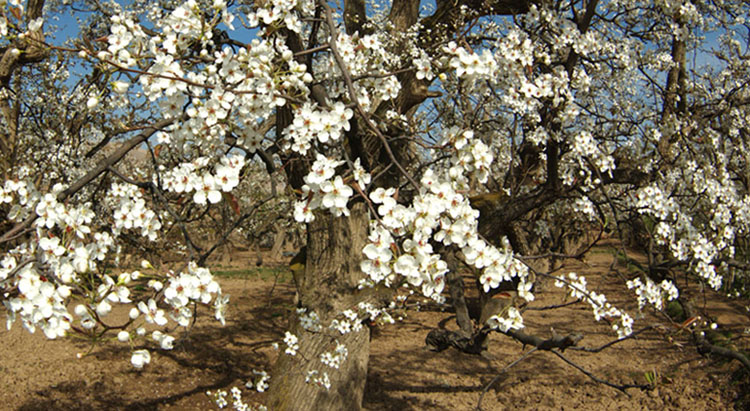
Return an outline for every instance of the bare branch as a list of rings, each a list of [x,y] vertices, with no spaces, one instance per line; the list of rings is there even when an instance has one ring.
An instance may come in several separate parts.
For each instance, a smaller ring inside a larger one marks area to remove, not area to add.
[[[554,350],[549,350],[568,364],[577,369],[584,374],[594,381],[608,386],[616,389],[624,393],[630,397],[630,394],[626,390],[629,388],[637,388],[642,390],[646,390],[650,388],[650,385],[646,384],[629,384],[619,385],[599,378],[594,375],[577,364],[568,359],[564,355],[559,352]]]
[[[567,302],[567,303],[551,305],[539,307],[528,306],[523,310],[537,311],[541,311],[554,309],[561,308],[572,305],[576,304],[582,301],[580,298],[573,301]]]
[[[148,127],[141,133],[135,136],[123,144],[108,157],[85,175],[66,189],[57,194],[57,202],[62,202],[98,177],[112,166],[118,162],[131,150],[147,140],[151,135],[176,121],[178,119],[164,119]],[[6,242],[12,239],[20,232],[31,226],[38,216],[34,213],[22,222],[17,224],[12,229],[5,233],[0,238],[0,243]]]
[[[535,347],[529,351],[525,353],[520,357],[516,360],[504,367],[484,388],[478,400],[476,408],[477,411],[482,411],[481,404],[483,399],[485,395],[488,391],[499,379],[506,371],[517,364],[525,359],[533,353],[539,349]]]
[[[257,210],[263,205],[275,197],[272,195],[255,204],[252,209],[247,212],[237,219],[233,225],[223,233],[221,238],[217,241],[205,252],[200,256],[197,262],[199,266],[203,265],[208,257],[219,247],[225,243],[231,233],[247,219],[254,215]]]
[[[738,361],[750,372],[750,361],[747,356],[740,352],[728,348],[715,345],[710,343],[701,332],[696,331],[692,333],[698,347],[698,351],[701,355],[710,354],[717,355]]]
[[[642,333],[648,330],[656,328],[652,325],[643,328],[637,331],[632,333],[625,337],[614,340],[601,346],[595,348],[581,347],[572,347],[571,350],[578,350],[593,353],[597,353],[609,347],[629,339],[633,338]]]
[[[527,334],[519,330],[511,329],[502,333],[515,339],[525,345],[531,345],[541,350],[550,351],[556,348],[562,351],[568,348],[576,345],[579,341],[583,339],[583,335],[578,333],[573,333],[563,336],[557,335],[553,333],[552,337],[548,339],[543,339],[537,336]]]

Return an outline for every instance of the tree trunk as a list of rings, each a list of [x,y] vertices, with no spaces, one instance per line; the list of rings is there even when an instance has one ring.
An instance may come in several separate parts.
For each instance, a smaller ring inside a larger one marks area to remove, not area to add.
[[[301,306],[317,313],[321,319],[322,331],[310,332],[302,329],[294,312],[290,331],[299,338],[299,352],[294,356],[283,353],[285,346],[281,343],[280,356],[273,369],[268,405],[271,410],[360,410],[366,378],[369,353],[369,328],[365,326],[359,331],[341,335],[338,331],[327,328],[334,318],[342,319],[341,312],[347,309],[356,309],[358,303],[369,298],[366,294],[357,292],[358,281],[363,277],[359,265],[367,236],[368,220],[364,205],[360,202],[352,207],[350,217],[335,218],[326,212],[316,213],[315,220],[308,225],[307,257],[304,275],[298,287]],[[326,352],[333,352],[337,341],[347,347],[348,355],[339,368],[335,369],[321,363],[320,356]],[[316,370],[319,376],[325,372],[329,374],[331,386],[328,390],[305,380],[310,370]]]
[[[283,247],[287,235],[286,228],[277,228],[276,234],[274,237],[274,242],[270,252],[270,259],[274,261],[278,261],[281,257]]]

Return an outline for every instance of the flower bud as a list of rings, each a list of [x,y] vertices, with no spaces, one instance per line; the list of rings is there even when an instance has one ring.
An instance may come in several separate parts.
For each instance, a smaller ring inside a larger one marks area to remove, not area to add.
[[[88,99],[86,104],[87,106],[87,108],[91,109],[95,107],[99,102],[99,100],[98,96],[93,96]]]
[[[117,337],[120,342],[126,342],[130,339],[130,335],[126,330],[125,332],[124,330],[119,332]]]

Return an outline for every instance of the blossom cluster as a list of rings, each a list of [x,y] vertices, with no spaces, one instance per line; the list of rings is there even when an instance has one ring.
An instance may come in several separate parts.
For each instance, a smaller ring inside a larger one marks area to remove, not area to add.
[[[526,266],[514,258],[508,246],[502,251],[487,243],[477,235],[477,222],[478,212],[472,208],[466,197],[456,191],[455,187],[461,186],[466,166],[460,172],[448,173],[448,179],[442,180],[431,170],[427,170],[421,180],[420,192],[408,207],[397,202],[395,189],[378,188],[370,194],[371,201],[377,205],[377,212],[382,217],[371,225],[369,241],[362,251],[366,258],[359,266],[373,283],[398,284],[401,280],[413,287],[420,287],[423,295],[441,301],[448,265],[434,250],[429,240],[433,239],[449,246],[454,244],[460,248],[466,262],[482,271],[479,278],[486,292],[502,283],[519,277],[519,295],[528,300],[533,300],[530,283],[526,281],[528,274]],[[465,139],[472,134],[453,132],[450,142],[460,150],[467,146]],[[500,327],[508,321],[515,326],[522,326],[520,318],[503,319],[499,317],[495,320]]]
[[[336,33],[335,42],[345,68],[352,77],[356,78],[354,85],[354,96],[349,95],[350,91],[346,83],[339,80],[344,77],[342,70],[332,53],[320,60],[315,67],[320,74],[316,79],[330,83],[328,93],[331,98],[352,102],[356,101],[364,111],[371,111],[378,103],[395,99],[401,89],[401,84],[395,76],[389,74],[399,68],[402,58],[392,50],[400,50],[404,44],[400,35],[391,36],[381,32],[359,36],[356,32],[353,36],[345,33]]]
[[[692,261],[692,270],[706,281],[713,289],[719,289],[722,284],[722,276],[717,272],[715,262],[722,252],[732,257],[734,248],[729,245],[734,241],[736,227],[732,228],[732,222],[744,227],[748,221],[738,212],[745,206],[744,202],[733,201],[728,203],[727,198],[737,198],[726,192],[730,186],[721,187],[713,184],[695,187],[705,193],[713,193],[708,212],[713,214],[706,227],[696,227],[695,222],[675,199],[666,195],[662,188],[652,185],[643,188],[636,193],[634,202],[640,213],[653,216],[657,221],[654,232],[657,243],[666,245],[674,257],[683,261]],[[700,185],[699,181],[707,181],[693,174],[686,182]],[[706,180],[710,183],[716,183],[710,179]]]
[[[304,155],[309,151],[314,141],[322,143],[335,142],[341,138],[343,131],[350,131],[350,126],[349,121],[353,115],[353,111],[340,102],[336,102],[329,110],[323,109],[321,110],[311,103],[307,103],[296,110],[293,122],[283,132],[284,137],[288,139],[290,147],[294,151]]]
[[[351,332],[358,332],[363,329],[363,324],[357,313],[351,310],[346,310],[342,313],[345,318],[340,320],[338,319],[333,319],[329,326],[330,329],[339,332],[342,336]]]
[[[150,101],[157,101],[165,118],[180,118],[185,113],[189,118],[160,133],[160,142],[168,143],[179,152],[191,152],[216,153],[223,137],[232,131],[238,138],[239,146],[253,153],[259,146],[264,136],[256,132],[259,119],[268,118],[276,106],[285,105],[284,96],[291,92],[306,95],[309,91],[306,86],[312,79],[306,67],[293,59],[293,54],[283,42],[264,38],[271,32],[265,32],[258,38],[251,40],[247,46],[236,49],[226,47],[210,55],[204,47],[201,57],[209,62],[202,70],[196,71],[184,66],[184,62],[176,57],[198,44],[209,47],[213,42],[213,26],[223,22],[231,31],[233,16],[227,10],[227,4],[220,0],[213,2],[213,8],[222,21],[205,21],[198,2],[190,0],[176,8],[165,16],[152,15],[157,31],[150,36],[145,36],[142,29],[126,14],[112,16],[113,29],[108,39],[111,49],[96,54],[96,58],[119,67],[127,67],[135,63],[144,66],[147,74],[139,77],[140,87]],[[128,90],[127,82],[120,80],[112,83],[117,90]],[[286,69],[281,69],[270,56],[280,56]],[[282,4],[294,8],[296,3],[276,2]],[[268,15],[279,16],[273,12]]]
[[[468,50],[452,41],[442,49],[447,57],[445,64],[454,69],[455,74],[468,86],[483,91],[487,86],[487,82],[494,87],[506,90],[502,101],[519,114],[533,116],[541,106],[542,100],[550,99],[555,107],[563,108],[559,115],[561,119],[569,120],[577,116],[574,107],[563,104],[572,99],[571,80],[566,72],[559,66],[553,72],[535,75],[530,69],[535,61],[547,62],[552,60],[554,54],[567,53],[567,49],[574,41],[579,32],[567,20],[561,19],[557,22],[562,27],[571,28],[560,35],[560,42],[553,43],[557,49],[550,50],[535,42],[523,31],[515,27],[509,28],[508,32],[495,45],[494,53],[486,49],[478,53],[472,50]],[[584,84],[587,82],[577,79],[576,84]],[[576,73],[582,78],[586,73]]]
[[[15,277],[19,295],[3,302],[8,311],[7,324],[9,329],[19,315],[25,328],[33,333],[38,325],[47,337],[52,339],[64,336],[70,328],[73,317],[69,314],[65,304],[67,298],[72,291],[68,285],[57,285],[48,281],[30,264],[20,267],[16,263],[13,257],[6,256],[2,262],[2,271],[0,271],[0,278],[5,280],[9,272],[19,268]]]
[[[395,190],[378,188],[370,194],[372,202],[379,205],[377,210],[382,218],[372,224],[368,243],[363,250],[366,258],[360,265],[363,272],[374,282],[396,283],[402,277],[410,286],[421,287],[423,294],[428,297],[438,297],[444,288],[448,266],[433,249],[429,241],[431,238],[448,246],[455,244],[461,249],[467,263],[481,270],[480,281],[486,291],[498,287],[500,283],[516,277],[520,279],[519,290],[527,300],[533,298],[526,280],[529,271],[521,262],[513,258],[509,246],[502,251],[488,244],[477,235],[477,224],[478,211],[472,208],[467,198],[455,190],[450,180],[443,181],[429,169],[422,178],[420,192],[409,207],[396,203]]]
[[[675,285],[670,280],[664,280],[658,285],[653,282],[650,278],[646,278],[645,285],[640,278],[636,278],[627,282],[628,289],[634,289],[638,299],[639,309],[642,309],[647,303],[652,305],[658,310],[662,310],[664,300],[669,301],[675,300],[679,296],[679,292]]]
[[[345,162],[332,160],[318,153],[316,160],[313,164],[309,173],[304,178],[305,185],[301,188],[305,197],[294,205],[294,219],[299,222],[311,222],[314,218],[313,211],[320,208],[325,208],[335,216],[349,216],[348,202],[353,193],[352,188],[344,182],[341,176],[335,174],[336,168]]]
[[[597,322],[601,319],[619,319],[615,322],[609,321],[612,325],[612,329],[617,332],[619,338],[624,338],[632,334],[633,318],[624,311],[617,308],[608,302],[605,295],[587,289],[587,282],[585,277],[581,276],[574,272],[570,272],[567,277],[560,275],[555,282],[555,286],[559,288],[567,287],[569,295],[574,298],[586,301],[592,307],[594,316]]]
[[[110,189],[108,202],[114,204],[113,219],[114,220],[113,231],[114,235],[118,235],[124,230],[140,230],[142,236],[147,237],[152,241],[156,239],[162,224],[155,212],[148,207],[141,191],[136,187],[132,185],[114,183]]]
[[[220,301],[225,304],[227,302],[222,300],[221,290],[219,284],[214,280],[213,276],[207,268],[198,266],[192,261],[188,266],[187,271],[180,273],[177,277],[170,278],[164,290],[164,301],[170,306],[171,310],[170,314],[173,320],[183,327],[187,327],[192,319],[193,313],[189,303],[195,302],[199,302],[205,305],[215,299],[216,317],[220,322],[224,323],[223,311]]]
[[[290,356],[295,356],[300,348],[298,342],[298,337],[288,331],[287,331],[283,340],[286,345],[285,354],[292,355]]]
[[[459,130],[456,126],[447,130],[444,135],[443,145],[450,147],[453,154],[450,161],[452,165],[449,170],[449,174],[454,181],[463,182],[467,175],[472,175],[481,183],[486,183],[489,175],[491,165],[493,161],[493,155],[488,146],[480,139],[475,137],[473,130]]]
[[[487,29],[498,34],[497,39],[491,46],[476,50],[452,41],[444,46],[440,65],[445,68],[451,68],[462,88],[478,95],[496,94],[498,111],[507,110],[524,119],[523,135],[525,140],[541,148],[547,145],[550,140],[569,144],[571,148],[562,154],[559,165],[561,175],[569,186],[576,178],[571,178],[577,170],[583,170],[586,175],[593,166],[603,173],[610,173],[614,170],[613,147],[596,140],[592,135],[588,124],[574,121],[581,115],[578,100],[586,101],[591,92],[592,75],[601,71],[594,63],[590,69],[570,68],[552,62],[565,60],[574,53],[592,60],[617,60],[624,54],[617,49],[623,48],[596,31],[582,32],[573,21],[547,8],[531,5],[529,11],[520,17],[520,22],[515,24],[487,24]],[[553,132],[549,127],[543,126],[541,113],[546,113],[551,121],[562,126],[571,125],[570,132]],[[501,151],[496,157],[501,158],[507,155]],[[545,27],[557,27],[552,32]],[[542,154],[539,159],[543,161],[547,158]],[[540,66],[549,69],[538,70]]]
[[[501,332],[506,332],[511,329],[520,329],[524,327],[522,317],[520,311],[514,307],[509,307],[507,311],[504,315],[499,315],[497,314],[490,317],[487,321],[487,325],[491,328],[499,330]]]
[[[329,375],[327,372],[320,373],[318,370],[309,370],[307,376],[306,374],[305,382],[314,384],[319,386],[327,390],[329,390],[331,386],[331,383]]]
[[[215,204],[222,200],[222,192],[231,192],[239,183],[239,175],[245,163],[244,157],[237,155],[230,155],[221,158],[220,163],[216,165],[214,171],[205,169],[209,160],[203,156],[190,163],[183,163],[174,169],[165,173],[162,179],[167,190],[177,193],[193,193],[193,201],[197,204],[204,205],[208,203]]]
[[[240,389],[236,387],[232,387],[230,391],[232,399],[232,409],[238,411],[267,411],[267,407],[263,405],[258,405],[257,408],[252,405],[245,402],[242,397],[242,393]],[[220,389],[215,392],[207,391],[206,394],[211,397],[213,397],[213,401],[219,409],[225,409],[229,404],[227,400],[227,391]]]
[[[602,173],[608,173],[610,177],[615,168],[614,158],[605,152],[598,146],[591,133],[585,130],[578,133],[572,140],[572,149],[571,153],[577,160],[581,168],[585,168],[584,159],[590,159],[596,167]]]
[[[335,369],[338,369],[342,362],[345,361],[348,354],[348,349],[337,341],[336,344],[336,348],[331,352],[325,352],[320,355],[320,360],[323,364]]]
[[[88,203],[77,206],[69,206],[57,201],[57,194],[63,190],[62,186],[53,187],[53,191],[42,196],[32,184],[24,182],[7,182],[3,189],[3,202],[13,202],[10,219],[34,218],[34,241],[20,245],[6,254],[0,262],[0,284],[7,299],[2,301],[8,310],[8,328],[20,316],[23,326],[32,333],[39,326],[49,339],[64,336],[71,327],[73,319],[67,308],[67,302],[81,278],[78,276],[96,268],[96,262],[103,260],[108,250],[113,244],[113,238],[108,232],[92,232],[90,225],[95,216]],[[116,302],[121,298],[128,303],[127,293],[110,293],[108,286],[102,283],[98,289],[106,293],[100,296],[103,312],[108,312],[106,298]]]
[[[297,309],[298,319],[299,317],[301,327],[305,330],[311,332],[317,332],[321,331],[322,327],[319,316],[315,311],[311,311],[308,313],[306,308],[302,307]]]
[[[253,368],[253,374],[256,376],[254,381],[251,380],[246,383],[246,387],[251,389],[254,387],[257,392],[263,392],[267,390],[269,386],[270,375],[265,371],[258,371]]]
[[[31,333],[40,327],[48,338],[62,337],[78,326],[77,331],[95,336],[98,325],[104,323],[116,304],[131,304],[128,327],[117,334],[118,341],[127,342],[146,335],[145,323],[164,328],[168,322],[165,311],[158,307],[154,296],[133,301],[132,287],[147,285],[158,292],[165,286],[155,277],[145,276],[138,271],[113,276],[99,272],[97,263],[105,260],[122,230],[140,228],[142,235],[152,238],[161,226],[155,213],[148,209],[141,192],[130,185],[114,184],[104,203],[112,205],[114,221],[110,231],[95,231],[92,226],[95,215],[88,203],[74,207],[56,200],[64,187],[56,185],[50,193],[42,195],[31,184],[24,182],[9,182],[3,188],[2,201],[13,203],[14,217],[34,218],[34,241],[19,246],[4,256],[0,263],[0,282],[6,298],[3,302],[8,311],[8,328],[18,318]],[[191,264],[187,271],[175,277],[167,277],[163,301],[171,307],[170,315],[179,325],[187,326],[192,315],[191,302],[208,304],[217,296],[216,301],[222,301],[219,287],[208,270]],[[153,340],[163,349],[173,348],[174,337],[155,329],[152,334]],[[134,367],[141,368],[151,360],[148,350],[134,350],[130,359]],[[75,290],[90,290],[85,295]]]
[[[248,13],[247,17],[250,27],[255,27],[261,24],[272,28],[277,27],[283,27],[300,34],[302,28],[302,23],[298,15],[295,10],[312,10],[314,7],[314,2],[307,0],[278,0],[265,3],[255,11]]]
[[[194,315],[193,302],[207,305],[214,299],[217,320],[224,324],[223,307],[228,296],[221,296],[221,290],[208,269],[199,267],[194,263],[190,263],[186,271],[176,276],[168,277],[166,287],[159,281],[151,279],[147,285],[157,291],[163,290],[163,300],[169,307],[169,317],[180,326],[188,327]],[[146,325],[165,327],[168,323],[167,312],[157,306],[157,301],[153,298],[137,302],[136,307],[131,308],[129,315],[133,327],[132,331],[123,330],[118,333],[118,341],[127,342],[146,335]],[[110,302],[129,303],[129,290],[125,286],[146,276],[138,271],[119,274],[117,283],[105,281],[106,290],[98,290],[100,294],[105,295]],[[81,324],[85,329],[97,326],[91,313],[95,311],[99,320],[111,311],[111,306],[104,300],[94,307],[79,304],[76,308],[76,312],[81,318]],[[175,337],[157,329],[152,332],[152,339],[164,350],[171,350],[174,346]],[[150,354],[147,349],[133,351],[130,362],[137,368],[141,368],[150,361]]]

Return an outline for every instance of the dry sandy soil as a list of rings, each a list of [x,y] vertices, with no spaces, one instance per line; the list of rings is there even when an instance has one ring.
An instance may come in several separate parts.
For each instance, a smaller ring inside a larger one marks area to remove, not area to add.
[[[172,351],[153,351],[151,363],[139,372],[130,367],[128,349],[116,341],[88,352],[88,345],[80,340],[48,341],[39,333],[30,336],[18,323],[9,331],[0,328],[0,409],[37,410],[89,410],[93,409],[162,410],[204,410],[216,408],[205,391],[243,386],[255,368],[269,370],[277,354],[269,345],[282,337],[294,292],[288,283],[275,284],[272,278],[246,274],[243,278],[221,278],[222,287],[233,298],[224,328],[209,316],[202,316],[187,338]],[[737,401],[748,381],[733,382],[731,375],[738,365],[702,357],[687,343],[687,333],[665,328],[651,330],[595,354],[568,350],[564,355],[596,376],[618,384],[645,384],[647,371],[656,374],[654,390],[630,389],[627,394],[595,382],[549,352],[535,352],[503,374],[485,395],[481,406],[485,410],[521,409],[592,410],[690,409],[697,410],[723,410],[742,406]],[[452,313],[427,304],[421,311],[408,311],[401,322],[374,332],[364,407],[371,410],[473,410],[485,386],[506,366],[529,350],[502,335],[493,334],[490,349],[493,359],[460,353],[452,348],[439,353],[424,351],[424,337],[434,327],[456,328]],[[558,333],[578,332],[585,335],[579,346],[596,347],[614,339],[606,322],[596,323],[586,305],[578,304],[555,310],[528,310],[524,315],[527,331],[548,338],[552,328]],[[611,302],[635,315],[637,308],[622,287],[622,279],[608,269],[613,258],[600,250],[585,262],[567,268],[588,276],[589,288],[607,294]],[[706,306],[716,314],[720,329],[734,331],[734,345],[748,349],[750,337],[742,332],[750,326],[746,308],[715,296]],[[562,303],[564,294],[549,283],[543,285],[531,307]],[[634,328],[665,322],[646,312]],[[265,394],[245,392],[247,402],[263,403]],[[88,354],[77,359],[78,352]]]

